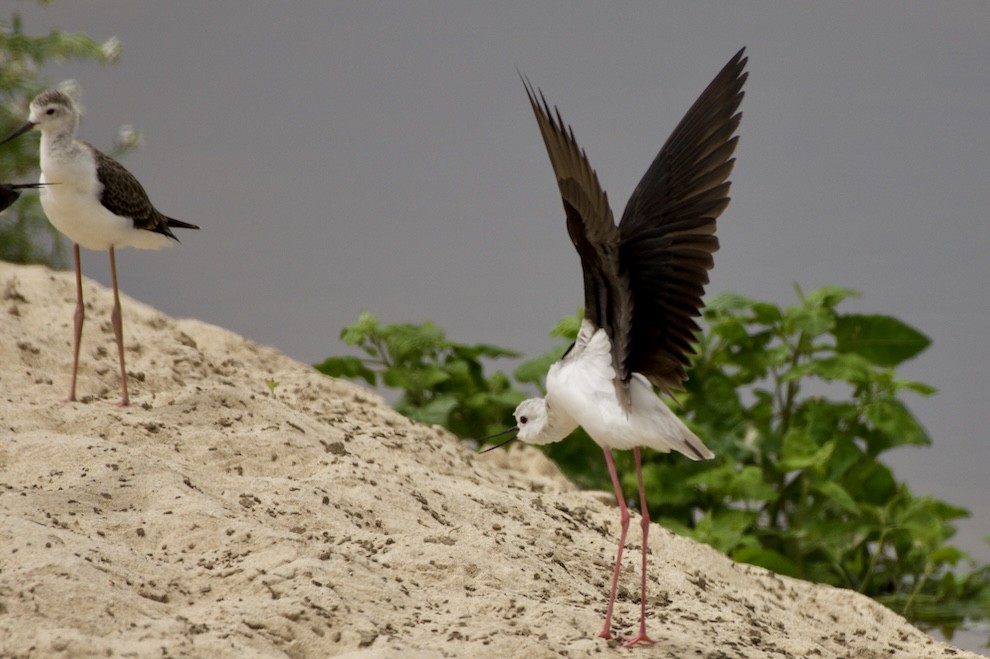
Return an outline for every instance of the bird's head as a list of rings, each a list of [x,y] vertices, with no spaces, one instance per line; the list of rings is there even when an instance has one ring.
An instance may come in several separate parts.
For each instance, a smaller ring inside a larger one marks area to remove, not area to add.
[[[79,113],[71,97],[60,89],[50,89],[41,93],[31,102],[28,122],[43,132],[51,128],[58,130],[67,128],[74,133],[79,121]]]
[[[482,453],[495,449],[517,439],[527,444],[543,445],[560,441],[570,434],[576,428],[576,424],[557,418],[551,413],[550,408],[545,399],[539,398],[525,400],[518,405],[514,413],[516,426],[486,438],[491,439],[509,434],[513,435],[508,439],[485,449]]]
[[[31,102],[30,107],[28,121],[2,141],[1,145],[35,128],[43,132],[66,132],[74,134],[78,126],[79,114],[70,96],[57,89],[48,89],[40,94]]]
[[[535,398],[526,400],[519,404],[514,413],[517,424],[516,428],[518,432],[516,438],[525,443],[540,445],[560,441],[564,437],[558,437],[556,433],[550,432],[553,428],[550,417],[546,400],[542,398]]]

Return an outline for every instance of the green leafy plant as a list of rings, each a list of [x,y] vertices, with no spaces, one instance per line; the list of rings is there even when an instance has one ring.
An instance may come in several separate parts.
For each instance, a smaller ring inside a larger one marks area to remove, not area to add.
[[[967,554],[950,545],[955,521],[969,514],[965,509],[925,496],[917,496],[882,463],[883,453],[904,445],[927,446],[932,440],[904,402],[904,396],[935,394],[933,387],[896,376],[896,367],[928,348],[928,337],[890,316],[842,313],[836,308],[855,291],[828,286],[805,294],[798,289],[799,304],[785,308],[733,294],[718,295],[708,302],[698,354],[685,389],[671,404],[718,455],[712,462],[693,462],[680,456],[644,451],[644,479],[653,517],[667,527],[716,547],[738,561],[761,565],[782,574],[862,591],[920,624],[940,627],[948,636],[966,620],[990,620],[990,566],[977,566]],[[363,314],[357,323],[341,332],[346,343],[360,347],[370,358],[335,357],[318,366],[322,372],[400,389],[404,393],[395,407],[413,418],[444,425],[462,437],[477,438],[511,425],[513,408],[524,396],[513,383],[543,392],[543,377],[568,344],[520,364],[511,378],[500,373],[485,378],[480,359],[514,357],[513,352],[490,346],[466,346],[450,342],[434,324],[379,326],[371,314]],[[567,440],[543,448],[575,482],[587,487],[611,490],[599,448],[580,430]],[[630,452],[615,453],[630,498],[637,492]],[[550,334],[572,342],[580,322],[581,314],[563,319]]]
[[[44,36],[31,36],[23,32],[19,14],[14,12],[10,20],[0,20],[0,140],[25,121],[29,101],[47,86],[41,79],[39,70],[45,63],[72,60],[88,60],[108,63],[116,60],[120,51],[120,42],[114,38],[100,44],[86,35],[53,31]],[[39,262],[59,267],[65,260],[64,245],[58,232],[48,222],[41,209],[36,193],[27,193],[0,216],[0,260],[21,263]],[[23,138],[4,145],[0,152],[0,182],[28,182],[37,180],[38,150],[37,141]],[[137,131],[122,128],[121,137],[111,150],[112,154],[119,155],[135,146],[139,139]]]
[[[420,422],[443,425],[461,437],[482,437],[511,426],[511,413],[523,397],[506,375],[499,373],[486,377],[482,361],[518,356],[515,352],[484,344],[465,345],[448,340],[444,332],[432,323],[380,325],[374,315],[363,311],[357,322],[343,330],[340,336],[345,343],[358,348],[366,354],[365,358],[351,356],[330,357],[315,367],[327,375],[360,379],[373,386],[381,385],[402,391],[394,406],[397,411]]]
[[[896,367],[928,348],[929,339],[902,321],[884,315],[842,314],[835,308],[855,291],[828,286],[799,297],[798,305],[782,308],[729,293],[710,300],[704,316],[708,326],[681,402],[685,414],[720,457],[705,465],[684,465],[654,454],[644,476],[654,490],[670,491],[661,481],[686,484],[674,511],[660,498],[656,509],[661,521],[727,553],[735,559],[767,567],[779,573],[861,591],[914,620],[951,629],[968,617],[990,619],[990,566],[976,567],[966,554],[947,544],[955,533],[954,521],[969,514],[965,509],[925,496],[916,496],[880,461],[883,453],[904,445],[928,446],[932,440],[902,399],[906,395],[931,396],[935,388],[896,376]],[[970,571],[954,571],[966,564]]]
[[[276,397],[275,396],[276,389],[280,386],[281,382],[273,379],[265,379],[264,382],[270,393],[272,397]]]

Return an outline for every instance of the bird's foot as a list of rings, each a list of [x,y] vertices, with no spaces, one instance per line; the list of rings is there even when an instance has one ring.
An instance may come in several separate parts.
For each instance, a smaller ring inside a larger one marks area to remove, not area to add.
[[[597,634],[597,637],[607,640],[612,640],[613,636],[610,630],[609,626],[605,626],[602,631]]]
[[[623,647],[631,647],[638,644],[651,644],[656,643],[646,633],[645,627],[641,627],[637,635],[624,636],[623,639],[624,640]]]
[[[130,403],[129,398],[123,398],[123,399],[119,401],[116,405],[116,407],[124,408],[130,406]]]

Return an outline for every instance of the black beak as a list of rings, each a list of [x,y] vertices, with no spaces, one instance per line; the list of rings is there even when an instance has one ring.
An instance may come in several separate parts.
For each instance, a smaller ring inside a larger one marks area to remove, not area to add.
[[[36,125],[34,122],[28,121],[6,138],[4,140],[0,141],[0,145],[4,144],[29,131],[33,129]]]
[[[486,453],[492,450],[496,449],[505,445],[518,438],[514,435],[503,441],[478,452],[480,454]],[[508,429],[483,438],[486,441],[512,433],[518,433],[519,429],[517,426]]]

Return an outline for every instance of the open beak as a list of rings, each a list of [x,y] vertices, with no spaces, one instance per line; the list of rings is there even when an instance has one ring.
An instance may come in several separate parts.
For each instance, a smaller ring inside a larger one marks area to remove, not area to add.
[[[519,429],[517,425],[508,429],[483,438],[484,441],[486,441],[512,433],[513,433],[518,433]],[[499,443],[478,452],[480,455],[503,446],[518,438],[515,434],[510,437]]]
[[[0,145],[4,144],[29,131],[33,129],[36,125],[34,122],[28,121],[3,140],[0,141]]]

